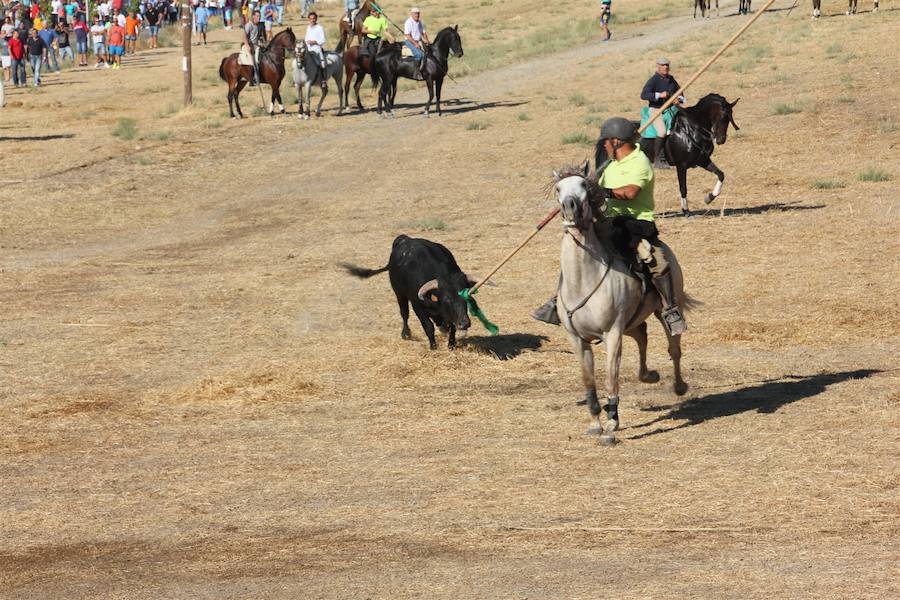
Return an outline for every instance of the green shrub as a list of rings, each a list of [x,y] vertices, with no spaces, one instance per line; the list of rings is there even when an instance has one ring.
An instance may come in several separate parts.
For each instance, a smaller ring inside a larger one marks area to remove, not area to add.
[[[884,170],[870,167],[858,175],[858,181],[875,182],[883,182],[891,180],[891,175]]]
[[[810,183],[810,187],[813,189],[838,189],[846,187],[844,183],[840,181],[832,179],[827,179],[823,180],[815,180]]]
[[[479,131],[487,129],[490,125],[486,122],[478,121],[470,121],[466,126],[466,130],[471,131]]]
[[[801,108],[797,106],[784,103],[780,103],[773,108],[773,114],[778,115],[785,115],[798,113],[803,112]]]
[[[585,133],[580,131],[578,132],[574,132],[564,135],[562,139],[562,144],[576,144],[593,145],[593,139]]]
[[[113,128],[112,133],[113,136],[123,140],[133,140],[137,133],[137,127],[135,121],[132,119],[123,117],[118,119],[116,126]]]
[[[527,113],[522,112],[517,115],[517,120],[522,121],[530,121],[531,119],[528,115]]]

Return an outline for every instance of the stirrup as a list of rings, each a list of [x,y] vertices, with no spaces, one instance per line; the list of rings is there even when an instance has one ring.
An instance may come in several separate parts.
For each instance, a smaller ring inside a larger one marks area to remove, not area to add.
[[[680,309],[676,306],[672,306],[662,311],[661,313],[662,319],[669,334],[673,336],[683,334],[687,329],[687,325],[681,313]]]
[[[560,325],[561,323],[557,311],[557,301],[555,296],[549,300],[540,307],[530,313],[533,318],[539,321],[554,325]]]

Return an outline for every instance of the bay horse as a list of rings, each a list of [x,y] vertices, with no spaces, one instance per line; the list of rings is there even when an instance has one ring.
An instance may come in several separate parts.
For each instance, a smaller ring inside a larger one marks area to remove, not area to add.
[[[429,97],[423,112],[424,116],[428,118],[432,100],[436,100],[436,112],[441,115],[440,101],[443,81],[448,69],[448,59],[451,53],[458,58],[464,56],[461,39],[458,33],[458,25],[441,29],[436,36],[433,43],[426,48],[426,57],[422,74],[427,85]],[[415,75],[417,59],[411,57],[401,58],[402,43],[388,44],[376,57],[372,75],[373,85],[380,84],[377,113],[381,116],[383,106],[392,117],[397,78],[402,77],[415,80]]]
[[[365,0],[353,18],[352,24],[345,20],[346,13],[342,14],[338,26],[340,39],[339,48],[350,48],[351,37],[356,37],[358,45],[362,43],[362,26],[365,19],[371,12],[371,0]]]
[[[689,216],[687,197],[687,169],[698,166],[716,175],[717,181],[712,192],[708,193],[704,200],[707,205],[720,196],[725,175],[710,159],[716,145],[720,145],[726,143],[728,126],[733,126],[735,130],[740,130],[733,119],[733,108],[740,99],[730,104],[722,95],[711,93],[701,99],[696,105],[679,110],[674,118],[671,132],[666,138],[664,149],[667,162],[676,167],[681,197],[682,215]],[[641,148],[652,162],[655,161],[654,140],[642,137]],[[604,158],[598,153],[598,159]]]
[[[321,85],[321,95],[316,111],[316,116],[321,117],[321,108],[328,91],[327,80],[331,78],[335,80],[339,95],[339,109],[337,114],[341,115],[345,109],[347,104],[344,93],[343,82],[343,67],[341,55],[337,52],[325,51],[326,68],[323,82],[316,58],[307,63],[307,52],[305,40],[298,40],[295,47],[295,57],[292,72],[294,84],[297,88],[298,110],[298,116],[302,119],[308,120],[310,117],[312,85],[317,83]],[[307,104],[305,114],[303,108],[305,96]]]
[[[712,0],[694,0],[694,18],[697,18],[697,12],[698,6],[701,13],[701,17],[709,18],[711,16],[712,4]],[[716,14],[718,18],[719,12],[718,0],[715,0]]]
[[[374,59],[374,56],[366,54],[360,54],[361,46],[353,46],[346,48],[343,54],[343,59],[345,72],[344,87],[344,95],[349,106],[349,93],[352,82],[356,98],[356,106],[359,111],[365,110],[360,98],[360,89],[367,74],[371,76]],[[354,74],[356,78],[354,83]]]
[[[613,244],[606,237],[610,222],[607,216],[605,195],[598,185],[596,173],[589,173],[589,165],[586,161],[582,167],[569,167],[554,173],[556,195],[559,202],[564,232],[561,244],[560,265],[561,270],[557,306],[557,314],[581,363],[581,377],[585,390],[585,401],[594,422],[588,433],[601,433],[601,442],[608,444],[615,443],[615,432],[619,426],[619,374],[623,336],[632,337],[638,343],[639,357],[638,380],[652,384],[659,380],[659,373],[647,369],[647,319],[653,314],[662,322],[662,299],[652,286],[646,286],[631,272],[625,259],[610,251]],[[601,407],[598,400],[594,367],[593,343],[604,342],[607,356],[606,383],[606,422],[601,428],[600,417]],[[673,251],[667,245],[660,243],[660,251],[665,252],[672,276],[673,288],[679,305],[687,309],[695,302],[684,294],[682,272]],[[681,354],[680,335],[670,335],[667,331],[668,351],[674,366],[674,393],[684,395],[688,388],[681,375]]]
[[[280,86],[285,74],[284,62],[286,50],[293,51],[297,42],[296,37],[291,28],[287,27],[272,38],[267,47],[260,55],[258,65],[260,84],[265,83],[271,86],[272,92],[268,112],[273,117],[276,103],[280,106],[280,111],[283,115],[285,110],[280,93]],[[229,109],[231,118],[236,118],[232,104],[237,108],[238,115],[243,118],[238,98],[241,91],[253,77],[253,66],[238,64],[239,53],[233,53],[223,59],[220,64],[219,73],[221,79],[227,83]]]

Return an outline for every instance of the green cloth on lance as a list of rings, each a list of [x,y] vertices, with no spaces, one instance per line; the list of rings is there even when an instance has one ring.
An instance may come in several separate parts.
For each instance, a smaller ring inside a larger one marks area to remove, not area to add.
[[[679,109],[677,105],[673,105],[662,112],[662,117],[667,130],[670,131],[675,117]],[[651,115],[656,113],[657,109],[651,108],[648,106],[643,106],[640,112],[640,126],[643,127],[650,119]],[[655,139],[658,135],[654,126],[651,125],[642,132],[641,137]]]
[[[478,308],[471,296],[469,287],[457,292],[466,302],[471,316],[477,317],[484,327],[489,331],[492,336],[496,336],[499,332],[499,328],[494,324],[489,321],[480,308]],[[477,293],[477,290],[473,293]]]

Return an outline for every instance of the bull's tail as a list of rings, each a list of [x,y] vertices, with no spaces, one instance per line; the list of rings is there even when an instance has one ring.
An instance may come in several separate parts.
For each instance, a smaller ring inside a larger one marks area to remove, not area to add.
[[[339,266],[343,268],[352,275],[361,278],[369,278],[373,276],[384,272],[389,269],[390,264],[387,265],[379,269],[369,269],[358,267],[349,263],[339,263]]]
[[[220,77],[223,81],[227,81],[227,79],[225,75],[224,67],[225,63],[228,58],[229,57],[224,57],[220,63],[219,72]]]

